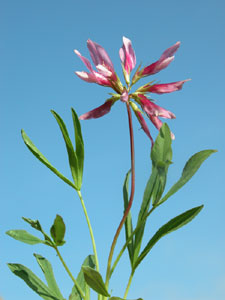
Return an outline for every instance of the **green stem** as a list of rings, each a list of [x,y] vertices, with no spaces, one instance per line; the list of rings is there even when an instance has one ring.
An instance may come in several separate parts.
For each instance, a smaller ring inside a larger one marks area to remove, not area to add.
[[[80,199],[83,210],[85,215],[89,230],[91,238],[93,250],[94,252],[96,267],[96,269],[99,273],[99,265],[97,253],[95,241],[92,228],[91,225],[87,212],[84,202],[83,198],[82,197],[81,191],[77,191],[78,195]]]
[[[130,210],[131,208],[134,196],[135,186],[135,171],[134,152],[134,141],[133,132],[132,119],[131,112],[129,104],[129,102],[126,103],[127,107],[128,116],[129,128],[130,136],[131,166],[131,192],[129,202],[126,210],[118,227],[113,240],[110,251],[108,259],[106,276],[106,280],[105,283],[107,289],[108,287],[110,276],[111,267],[112,259],[117,240]]]
[[[129,278],[128,283],[126,288],[125,293],[123,297],[123,299],[126,299],[128,293],[132,280],[134,273],[135,272],[132,272]]]
[[[61,255],[56,245],[54,248],[56,250],[57,254],[65,269],[68,274],[74,283],[74,284],[78,290],[82,298],[85,299],[85,296],[81,288],[76,280],[73,276],[66,264]]]

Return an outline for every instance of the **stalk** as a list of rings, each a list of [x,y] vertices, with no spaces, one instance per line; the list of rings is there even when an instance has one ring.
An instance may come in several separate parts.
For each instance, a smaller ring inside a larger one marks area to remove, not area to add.
[[[133,202],[135,187],[135,169],[134,150],[134,141],[133,132],[132,119],[131,112],[129,104],[129,102],[126,102],[127,109],[128,115],[129,128],[130,138],[130,142],[131,162],[131,190],[129,202],[126,210],[118,227],[113,240],[110,251],[108,259],[106,276],[106,280],[105,283],[107,289],[108,287],[110,276],[111,267],[112,259],[117,240],[130,210]]]
[[[99,273],[99,265],[97,253],[95,241],[92,228],[87,212],[84,202],[83,198],[82,197],[81,191],[77,191],[78,195],[80,199],[81,203],[86,219],[88,225],[89,231],[91,238],[92,244],[95,260],[96,265],[96,269]]]
[[[65,269],[69,276],[72,280],[74,284],[78,290],[82,298],[85,299],[85,296],[81,288],[76,280],[73,276],[66,264],[61,255],[57,247],[54,247],[55,251],[56,249],[57,254]]]
[[[132,280],[134,273],[135,272],[131,272],[131,274],[129,278],[128,283],[126,288],[125,293],[123,297],[123,299],[126,299],[128,293]]]

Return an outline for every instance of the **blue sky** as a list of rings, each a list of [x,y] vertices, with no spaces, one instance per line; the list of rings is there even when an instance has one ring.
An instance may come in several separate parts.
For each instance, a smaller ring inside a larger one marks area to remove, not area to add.
[[[218,153],[209,158],[189,183],[172,198],[167,201],[152,217],[145,241],[162,225],[175,216],[192,207],[204,204],[204,209],[193,222],[162,239],[153,249],[149,256],[136,272],[128,298],[133,299],[141,297],[146,300],[225,300],[225,251],[224,228],[225,222],[224,175],[224,117],[225,105],[224,71],[225,63],[224,16],[225,6],[224,1],[180,1],[176,0],[166,1],[129,0],[119,1],[51,1],[15,1],[1,1],[0,30],[2,38],[0,49],[1,70],[0,75],[1,110],[1,162],[0,259],[0,295],[4,300],[19,299],[40,299],[21,280],[13,275],[6,266],[6,262],[17,262],[25,265],[42,277],[32,253],[40,253],[51,261],[64,296],[67,300],[73,284],[62,268],[53,250],[40,246],[29,246],[16,241],[5,235],[5,231],[11,229],[25,229],[32,232],[22,220],[22,216],[40,220],[42,226],[48,230],[57,214],[62,215],[67,226],[66,243],[61,252],[74,273],[78,273],[82,261],[92,250],[87,228],[78,198],[74,191],[38,162],[26,148],[21,138],[20,131],[22,127],[38,147],[61,172],[70,177],[64,145],[59,130],[49,110],[53,109],[61,115],[72,135],[72,121],[70,108],[74,107],[79,115],[103,103],[108,96],[109,89],[82,81],[74,75],[74,71],[86,69],[72,50],[77,49],[85,56],[90,57],[85,43],[89,38],[102,45],[107,51],[119,76],[122,77],[118,51],[122,44],[122,35],[131,38],[138,64],[146,65],[157,60],[164,50],[180,40],[181,46],[169,67],[151,78],[163,82],[170,82],[191,78],[190,82],[185,83],[183,90],[175,93],[154,96],[158,104],[173,112],[178,119],[167,122],[177,137],[173,144],[173,164],[170,169],[167,189],[178,179],[185,163],[192,154],[204,149],[218,149]],[[104,276],[108,252],[114,232],[122,214],[122,185],[125,174],[130,167],[128,127],[125,105],[118,102],[106,116],[97,120],[81,121],[85,143],[85,164],[83,194],[93,227],[100,259],[100,268]],[[136,190],[132,213],[135,220],[150,171],[149,142],[134,118],[136,169]],[[128,260],[125,254],[113,278],[110,287],[116,295],[122,296],[128,279]],[[154,139],[157,133],[149,121],[149,127]],[[123,244],[123,233],[118,244]]]

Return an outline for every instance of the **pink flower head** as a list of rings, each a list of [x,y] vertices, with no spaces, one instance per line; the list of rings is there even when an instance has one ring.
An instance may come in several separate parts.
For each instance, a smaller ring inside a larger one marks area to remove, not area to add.
[[[140,76],[142,77],[152,75],[160,71],[165,68],[172,62],[174,58],[174,54],[178,49],[180,45],[180,42],[178,42],[166,50],[164,51],[159,60],[146,67],[141,71],[140,72]]]
[[[175,119],[175,115],[171,112],[161,107],[150,100],[146,96],[147,93],[152,93],[161,94],[174,92],[182,89],[184,83],[190,79],[170,83],[160,84],[154,84],[154,81],[150,82],[139,88],[134,92],[130,94],[130,89],[137,81],[143,77],[154,74],[167,67],[174,58],[174,54],[180,46],[180,42],[178,42],[163,52],[159,60],[140,70],[138,68],[135,73],[130,84],[130,74],[136,65],[136,57],[131,42],[128,38],[123,37],[123,46],[119,49],[119,54],[122,65],[124,75],[127,86],[123,86],[120,80],[117,76],[112,62],[104,48],[98,44],[90,40],[87,41],[87,45],[93,62],[97,70],[93,69],[89,60],[81,55],[79,51],[75,50],[75,52],[83,62],[87,68],[89,72],[74,72],[83,80],[88,82],[110,87],[116,91],[116,94],[110,94],[113,96],[100,106],[80,116],[81,121],[94,118],[99,118],[110,112],[111,108],[114,104],[118,100],[131,106],[143,130],[150,140],[153,146],[153,140],[145,120],[143,114],[147,116],[156,128],[159,130],[163,124],[160,118]],[[173,140],[174,138],[174,133],[170,133]],[[134,103],[135,101],[140,107],[140,108]]]
[[[131,41],[128,38],[124,37],[123,38],[123,45],[121,49],[120,47],[119,54],[125,73],[125,78],[126,82],[129,82],[129,77],[130,73],[134,68],[136,64],[136,58],[135,53],[132,47]]]
[[[85,81],[92,83],[96,83],[100,85],[111,87],[114,87],[113,82],[117,82],[117,77],[115,73],[113,65],[105,49],[98,44],[88,39],[87,44],[92,60],[95,65],[98,72],[97,72],[93,69],[89,60],[81,55],[79,51],[75,50],[74,51],[83,62],[87,68],[90,72],[91,73],[83,72],[85,71],[79,72],[75,72],[77,76]]]

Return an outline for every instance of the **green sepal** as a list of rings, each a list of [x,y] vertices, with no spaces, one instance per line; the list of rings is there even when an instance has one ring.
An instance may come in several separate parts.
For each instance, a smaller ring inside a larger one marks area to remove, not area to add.
[[[203,150],[193,155],[187,162],[183,170],[182,174],[180,178],[170,189],[166,194],[157,204],[157,206],[163,203],[164,202],[171,196],[175,193],[188,182],[197,171],[200,167],[203,162],[213,153],[217,152],[217,150]]]
[[[27,285],[35,292],[41,297],[45,300],[63,300],[62,296],[61,298],[56,296],[54,291],[53,291],[35,275],[31,270],[24,266],[20,264],[9,263],[8,266],[11,271],[17,276],[24,280]]]
[[[203,205],[196,207],[189,210],[179,215],[172,219],[167,223],[160,228],[150,240],[144,249],[139,256],[135,263],[133,270],[135,270],[137,267],[149,252],[156,243],[164,236],[180,228],[190,222],[194,217],[198,215],[198,213],[202,210],[203,206]]]
[[[24,243],[32,245],[42,243],[44,244],[46,242],[33,235],[24,230],[10,230],[6,232],[6,234],[15,239]]]
[[[89,287],[86,283],[84,278],[84,274],[82,268],[87,266],[93,269],[95,268],[95,259],[94,255],[88,255],[86,259],[85,259],[83,263],[80,271],[78,275],[76,280],[82,290],[85,295],[89,295],[90,292],[90,288]],[[71,293],[69,297],[69,300],[82,300],[80,293],[75,285],[74,285],[72,289]],[[87,299],[89,299],[88,296]]]
[[[58,215],[56,215],[56,217],[52,226],[50,230],[51,236],[52,237],[54,241],[57,246],[63,246],[61,245],[65,244],[64,238],[65,232],[66,229],[65,224],[62,217]]]
[[[124,209],[124,213],[125,212],[128,206],[129,200],[129,190],[128,192],[129,186],[129,179],[131,171],[128,171],[125,178],[123,188]],[[133,231],[132,220],[131,212],[129,212],[127,217],[125,221],[125,229],[126,241],[129,238]],[[131,266],[133,262],[134,248],[134,244],[133,238],[132,238],[127,246],[128,251],[131,264]]]
[[[82,272],[83,270],[85,280],[88,285],[99,294],[100,294],[106,297],[110,297],[110,295],[108,292],[101,275],[99,272],[89,267],[82,267]]]
[[[59,172],[56,168],[52,166],[45,156],[40,152],[23,130],[21,130],[21,134],[25,144],[27,147],[37,159],[45,165],[54,173],[61,179],[66,183],[72,187],[75,188],[75,185],[67,178]]]

